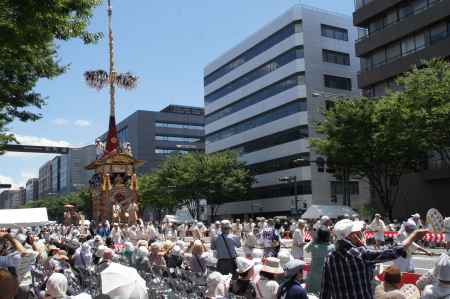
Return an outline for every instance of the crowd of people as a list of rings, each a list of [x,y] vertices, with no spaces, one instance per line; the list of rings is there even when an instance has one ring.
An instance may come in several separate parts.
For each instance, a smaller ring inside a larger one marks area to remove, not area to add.
[[[402,283],[402,272],[415,272],[412,256],[417,251],[432,255],[430,250],[419,244],[427,232],[418,214],[413,215],[400,225],[385,225],[380,214],[376,214],[371,224],[361,221],[357,215],[347,215],[333,220],[325,215],[314,221],[277,218],[240,221],[224,220],[207,225],[201,222],[185,223],[144,223],[141,219],[134,225],[105,222],[97,225],[92,221],[87,225],[52,225],[3,229],[0,235],[0,299],[37,297],[50,299],[65,298],[90,298],[93,294],[81,293],[73,286],[80,282],[80,274],[89,272],[102,273],[115,263],[121,263],[145,273],[156,267],[164,269],[182,269],[198,277],[203,277],[205,282],[204,298],[294,299],[317,298],[330,299],[373,298],[377,299],[390,298],[450,298],[450,258],[445,254],[437,258],[434,269],[419,279],[415,285]],[[38,267],[48,274],[41,288],[37,292],[33,280],[33,267]],[[384,232],[389,230],[399,231],[393,244],[386,245]],[[369,230],[374,232],[374,244],[367,246],[365,234]],[[379,265],[389,261],[394,262],[379,275]],[[112,294],[101,294],[106,297],[115,298]]]

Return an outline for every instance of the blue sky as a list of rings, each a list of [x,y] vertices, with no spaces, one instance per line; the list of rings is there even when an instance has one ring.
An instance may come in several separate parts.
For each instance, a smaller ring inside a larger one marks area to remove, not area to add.
[[[117,115],[118,121],[137,110],[158,110],[169,104],[196,105],[203,106],[203,88],[202,81],[203,69],[205,65],[258,29],[300,1],[294,0],[143,0],[124,1],[113,0],[114,17],[113,22],[116,51],[116,63],[118,71],[123,72],[130,71],[139,76],[139,86],[135,91],[118,91]],[[58,44],[60,58],[63,64],[70,64],[70,69],[63,75],[53,80],[42,80],[36,89],[48,98],[48,105],[40,111],[44,118],[34,123],[13,123],[10,128],[23,144],[56,145],[85,145],[94,142],[95,138],[104,132],[107,126],[108,108],[108,97],[107,90],[98,92],[87,87],[83,80],[83,72],[92,69],[107,69],[107,42],[106,38],[95,45],[85,46],[78,40]],[[42,154],[9,153],[0,158],[0,183],[12,183],[16,186],[23,185],[28,178],[37,176],[39,167],[53,156]],[[302,3],[333,11],[350,15],[353,10],[353,0],[306,0]],[[106,32],[106,10],[104,5],[96,10],[90,27],[91,31]]]

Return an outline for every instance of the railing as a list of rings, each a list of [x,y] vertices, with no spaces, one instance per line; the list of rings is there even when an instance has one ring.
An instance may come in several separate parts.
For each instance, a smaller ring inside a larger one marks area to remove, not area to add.
[[[442,0],[430,0],[428,1],[427,1],[426,5],[413,10],[402,16],[398,16],[397,19],[389,23],[385,24],[379,28],[378,28],[371,32],[367,32],[367,35],[362,36],[357,39],[355,43],[358,43],[364,40],[368,39],[374,34],[384,30],[396,24],[413,15],[419,14],[420,13],[424,11],[433,6],[439,2],[442,2]]]

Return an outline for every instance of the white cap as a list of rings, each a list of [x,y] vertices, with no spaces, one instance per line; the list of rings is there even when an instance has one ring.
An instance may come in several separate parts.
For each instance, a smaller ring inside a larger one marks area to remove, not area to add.
[[[322,224],[330,220],[330,217],[325,215],[321,217],[320,221]]]
[[[242,257],[238,257],[236,258],[237,268],[237,272],[240,273],[244,273],[248,271],[254,266],[255,262],[246,258]]]
[[[225,228],[231,228],[231,222],[228,220],[223,220],[221,223],[222,227]]]
[[[100,245],[100,247],[99,245],[95,253],[95,256],[102,258],[103,256],[103,252],[104,254],[105,249],[109,248],[104,245]]]
[[[341,220],[335,224],[334,229],[336,236],[338,240],[342,240],[348,237],[351,233],[356,232],[358,232],[362,230],[365,224],[363,221],[353,221],[348,219],[345,219]]]
[[[289,251],[285,250],[281,250],[278,254],[278,259],[279,257],[281,267],[283,267],[287,264],[292,260],[294,259],[292,255],[291,255]]]
[[[440,257],[437,267],[438,265],[439,269],[439,280],[446,282],[450,282],[450,259],[448,255],[444,255]]]
[[[420,214],[418,213],[414,214],[410,217],[415,218],[420,218]]]

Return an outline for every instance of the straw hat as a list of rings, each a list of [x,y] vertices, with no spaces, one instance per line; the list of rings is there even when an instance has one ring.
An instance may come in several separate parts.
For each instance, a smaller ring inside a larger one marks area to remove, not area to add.
[[[264,262],[261,272],[265,272],[273,274],[283,274],[284,272],[280,264],[280,260],[277,258],[272,257],[268,257]]]

